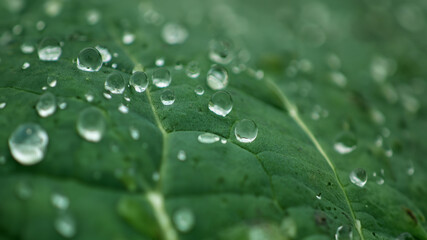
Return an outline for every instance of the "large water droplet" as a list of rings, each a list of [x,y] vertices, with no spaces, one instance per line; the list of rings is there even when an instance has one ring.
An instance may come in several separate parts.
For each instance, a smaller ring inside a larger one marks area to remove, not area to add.
[[[232,43],[230,41],[223,39],[215,39],[210,42],[210,46],[209,58],[214,62],[221,64],[226,64],[230,63],[234,56]]]
[[[199,63],[196,61],[190,61],[187,65],[185,71],[187,76],[191,78],[197,78],[200,74],[201,69]]]
[[[100,46],[99,45],[95,47],[99,52],[101,54],[102,60],[105,63],[109,62],[110,60],[111,62],[112,57],[108,49]]]
[[[240,142],[244,143],[248,143],[252,142],[256,139],[258,132],[258,128],[255,122],[251,120],[245,119],[241,120],[236,123],[234,134],[235,132],[236,139]]]
[[[211,133],[203,133],[198,136],[198,140],[200,143],[204,143],[209,144],[217,142],[221,139],[220,138],[218,135]]]
[[[12,155],[16,161],[23,165],[33,165],[39,162],[44,158],[46,149],[49,141],[48,136],[45,130],[38,125],[33,123],[27,123],[19,126],[11,135],[8,142],[10,149]]]
[[[217,65],[213,65],[210,69],[207,74],[207,84],[211,89],[216,90],[224,89],[228,84],[228,73],[226,69],[221,66]]]
[[[154,72],[152,74],[152,80],[154,85],[160,88],[164,88],[169,86],[172,80],[170,72],[167,68],[161,68],[154,70]]]
[[[183,26],[179,24],[175,23],[168,23],[163,26],[162,33],[162,37],[165,42],[171,45],[180,44],[184,43],[185,41],[188,37],[188,33],[187,29]]]
[[[170,89],[167,89],[163,91],[160,97],[161,101],[163,105],[172,105],[175,101],[175,95],[174,91]]]
[[[78,69],[83,70],[81,71],[95,72],[99,71],[101,69],[103,61],[102,56],[98,50],[95,48],[89,47],[80,51],[80,52],[77,59],[77,65]]]
[[[173,221],[177,230],[181,232],[188,232],[194,227],[195,223],[195,217],[191,209],[185,208],[181,208],[176,211],[173,216]]]
[[[177,156],[178,160],[183,161],[187,160],[186,159],[186,152],[184,150],[180,150],[180,152],[179,150]]]
[[[105,130],[106,124],[102,112],[98,109],[94,107],[89,107],[80,112],[77,122],[77,130],[81,137],[82,137],[88,141],[93,142],[98,142],[101,140]]]
[[[352,228],[349,226],[339,226],[335,234],[335,240],[351,240],[353,239],[353,235]]]
[[[115,72],[108,75],[104,84],[105,89],[113,94],[121,94],[124,92],[126,84],[124,79],[120,73]]]
[[[233,105],[232,97],[231,96],[228,92],[224,91],[218,91],[212,95],[208,105],[208,108],[214,113],[220,116],[224,117],[231,112]]]
[[[350,173],[349,177],[351,182],[357,186],[360,187],[364,187],[368,179],[368,178],[367,174],[365,170],[361,168],[357,168]]]
[[[341,154],[347,154],[355,150],[357,146],[357,140],[354,134],[350,132],[343,132],[337,136],[335,140],[334,147],[335,151]]]
[[[38,55],[40,60],[45,61],[57,61],[61,55],[62,53],[62,49],[60,45],[60,43],[57,39],[48,37],[49,38],[44,38],[40,43],[38,49]]]
[[[73,218],[69,215],[65,213],[61,213],[57,218],[54,223],[54,226],[58,233],[62,236],[66,238],[71,238],[75,236],[76,232],[76,224]]]
[[[57,104],[56,106],[56,101],[55,97],[52,93],[48,92],[47,92],[40,96],[39,100],[36,105],[36,109],[40,117],[47,117],[53,114],[56,110]]]
[[[136,72],[134,72],[130,78],[130,84],[134,89],[135,91],[140,93],[145,91],[148,86],[148,78],[146,74],[146,73],[138,71]]]
[[[57,193],[53,193],[51,196],[51,201],[53,206],[58,209],[61,210],[66,210],[69,206],[70,203],[68,198],[64,195]]]

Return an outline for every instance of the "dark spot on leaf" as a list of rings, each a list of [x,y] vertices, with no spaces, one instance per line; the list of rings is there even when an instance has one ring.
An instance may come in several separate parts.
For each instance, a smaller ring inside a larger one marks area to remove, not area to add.
[[[408,209],[410,208],[403,207],[403,209],[405,212],[412,220],[415,224],[416,226],[418,223],[418,221],[415,215],[412,210]]]
[[[316,225],[321,226],[327,226],[327,218],[325,214],[326,213],[320,212],[316,212],[314,216],[315,218]]]

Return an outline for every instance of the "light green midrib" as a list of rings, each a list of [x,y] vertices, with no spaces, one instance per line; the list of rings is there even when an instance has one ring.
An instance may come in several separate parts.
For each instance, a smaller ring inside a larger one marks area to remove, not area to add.
[[[294,104],[291,103],[287,97],[272,80],[267,78],[265,80],[270,88],[275,91],[281,102],[288,111],[291,117],[310,139],[332,170],[337,182],[339,187],[342,191],[347,204],[349,208],[350,214],[353,220],[353,224],[357,230],[361,240],[365,240],[361,227],[357,227],[356,221],[358,221],[356,217],[351,203],[336,170],[334,165],[314,135],[307,126],[304,122],[299,116],[297,108]]]

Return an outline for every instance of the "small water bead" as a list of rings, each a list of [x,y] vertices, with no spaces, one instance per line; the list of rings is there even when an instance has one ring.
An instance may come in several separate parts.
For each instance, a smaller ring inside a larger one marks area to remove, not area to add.
[[[160,178],[160,174],[158,172],[154,172],[152,175],[152,177],[153,181],[157,182]]]
[[[121,94],[124,92],[126,84],[124,79],[120,73],[115,72],[108,75],[106,80],[104,84],[105,89],[113,94]]]
[[[227,139],[223,138],[221,138],[221,142],[222,144],[226,144],[227,143]]]
[[[360,187],[364,187],[368,179],[368,176],[365,170],[361,168],[358,168],[352,171],[351,172],[349,176],[351,182],[357,186]]]
[[[21,46],[21,51],[25,54],[29,54],[33,53],[35,49],[34,46],[30,43],[23,43]]]
[[[108,49],[100,46],[99,45],[95,47],[99,52],[101,55],[103,63],[109,63],[107,62],[111,61],[112,57]]]
[[[337,86],[341,87],[345,87],[347,84],[347,79],[345,75],[342,73],[337,71],[335,72],[330,73],[330,77],[331,81],[337,85]]]
[[[122,38],[122,42],[126,45],[129,45],[133,43],[135,39],[135,35],[129,32],[125,32]]]
[[[130,127],[129,128],[130,135],[132,139],[137,140],[140,138],[140,133],[138,129],[132,126]]]
[[[155,60],[155,64],[157,67],[161,67],[164,66],[165,62],[165,59],[161,57],[160,57]]]
[[[29,68],[31,66],[30,63],[26,62],[24,62],[21,68],[24,70]]]
[[[207,84],[211,89],[216,90],[220,90],[225,88],[228,84],[228,73],[226,69],[221,66],[217,65],[212,65],[207,74]]]
[[[38,55],[40,60],[45,61],[57,61],[61,55],[62,53],[62,49],[58,40],[54,38],[51,38],[47,37],[49,38],[44,38],[40,43],[38,49]]]
[[[45,117],[47,117],[55,113],[57,105],[56,104],[56,100],[55,96],[51,93],[49,92],[47,92],[40,96],[40,97],[36,105],[36,109],[38,113],[38,115],[44,118]]]
[[[185,71],[187,76],[191,78],[196,78],[200,75],[201,69],[199,63],[196,61],[190,61],[187,65]]]
[[[42,89],[44,91],[45,91],[49,88],[46,86],[42,86],[41,90]]]
[[[45,29],[46,25],[46,24],[45,22],[40,20],[41,21],[37,21],[36,25],[36,29],[39,31],[41,31]]]
[[[194,90],[195,93],[200,96],[204,94],[204,90],[203,86],[199,85],[197,85]]]
[[[152,80],[154,85],[160,88],[164,88],[169,86],[172,80],[170,71],[166,68],[161,68],[154,70],[154,72],[152,74]]]
[[[186,152],[184,150],[180,150],[180,152],[179,150],[177,156],[178,160],[183,161],[187,160],[186,159]]]
[[[234,134],[235,132],[236,139],[240,142],[244,143],[248,143],[252,142],[256,139],[258,132],[258,128],[255,122],[251,120],[247,119],[239,120],[236,124]]]
[[[115,63],[114,63],[110,66],[114,69],[115,69],[119,66]]]
[[[103,61],[102,56],[98,50],[95,48],[89,47],[80,51],[80,52],[77,59],[77,68],[80,70],[90,72],[96,72],[100,70],[102,66]]]
[[[51,195],[51,202],[54,207],[60,210],[65,210],[69,207],[70,203],[69,199],[64,195],[57,193],[55,193]]]
[[[87,102],[92,102],[94,99],[93,93],[91,92],[89,92],[85,94],[85,98]]]
[[[194,214],[191,209],[185,208],[180,208],[182,209],[178,209],[173,215],[173,221],[175,226],[178,231],[183,232],[188,232],[194,227],[195,223],[195,218]]]
[[[78,132],[81,137],[88,141],[93,142],[98,142],[102,139],[106,126],[105,120],[103,115],[101,111],[94,107],[90,107],[81,111],[78,117],[76,127]]]
[[[316,195],[316,198],[319,200],[323,199],[322,198],[321,193],[320,193]]]
[[[111,99],[112,97],[109,93],[105,92],[104,91],[103,96],[107,99]]]
[[[161,94],[160,98],[163,105],[172,105],[175,101],[175,95],[174,91],[170,89],[165,89]]]
[[[0,165],[2,165],[6,163],[6,157],[2,155],[0,157]]]
[[[71,238],[75,236],[76,232],[76,224],[73,218],[69,215],[65,213],[61,213],[57,218],[54,223],[54,226],[57,232],[62,236],[66,238]]]
[[[54,87],[57,85],[57,82],[56,78],[52,77],[53,76],[48,76],[47,80],[47,84],[51,87],[53,88]]]
[[[339,226],[335,234],[335,240],[351,240],[353,239],[353,235],[352,228],[349,226]]]
[[[184,66],[182,62],[181,61],[177,61],[175,64],[175,65],[174,69],[180,71],[178,70],[182,70]]]
[[[66,108],[67,106],[67,102],[63,99],[58,99],[57,104],[59,108],[60,109],[62,110]]]
[[[218,91],[212,95],[208,105],[209,110],[216,114],[217,115],[224,117],[230,113],[233,107],[233,101],[231,96],[228,92],[224,91]]]
[[[101,15],[99,11],[94,9],[93,10],[89,10],[86,15],[86,19],[89,25],[94,25],[99,22],[99,21],[101,17]]]
[[[341,133],[336,137],[334,145],[334,150],[339,153],[342,154],[346,154],[350,153],[356,149],[357,147],[357,141],[356,136],[352,133],[347,131]]]
[[[146,74],[146,73],[138,71],[135,71],[130,78],[130,84],[134,89],[137,92],[141,93],[145,91],[148,86],[148,78]]]
[[[16,25],[12,28],[12,33],[15,35],[20,35],[23,31],[23,29],[22,25],[18,25],[20,24]]]
[[[37,124],[31,123],[27,123],[19,126],[14,131],[9,138],[8,142],[10,150],[12,155],[16,161],[23,165],[33,165],[39,162],[44,158],[49,139],[46,131]]]
[[[123,104],[121,103],[118,108],[118,109],[121,113],[126,114],[129,112],[129,108]]]
[[[211,133],[203,133],[198,136],[198,141],[201,143],[209,144],[217,142],[221,139],[220,138],[218,135]]]
[[[231,42],[227,40],[223,39],[215,39],[210,42],[209,49],[210,47],[209,56],[210,60],[217,63],[222,64],[226,64],[230,63],[234,56],[233,50],[233,46]]]
[[[5,102],[0,102],[0,109],[4,109],[6,107],[7,103]]]
[[[175,23],[168,23],[163,26],[161,35],[162,35],[163,40],[168,44],[173,45],[177,44],[181,44],[185,42],[189,35],[187,29],[183,26],[179,24]]]

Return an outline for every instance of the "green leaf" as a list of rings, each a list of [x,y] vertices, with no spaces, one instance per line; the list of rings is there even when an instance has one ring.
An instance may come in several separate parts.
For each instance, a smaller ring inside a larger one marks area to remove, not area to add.
[[[382,1],[215,1],[127,1],[5,0],[0,3],[0,141],[0,239],[163,239],[167,240],[188,239],[295,239],[314,240],[333,239],[341,228],[339,240],[349,228],[354,239],[427,239],[427,186],[426,163],[427,147],[425,132],[427,128],[426,93],[427,60],[424,55],[426,5],[422,2]],[[230,75],[227,90],[233,98],[233,110],[225,117],[216,115],[208,109],[209,97],[216,92],[206,85],[206,75],[211,65],[209,45],[213,39],[229,39],[235,56],[232,62],[224,65]],[[48,133],[49,143],[43,161],[31,166],[20,165],[11,155],[7,140],[18,126],[29,122],[37,123]],[[100,142],[88,142],[77,133],[76,124],[80,112],[90,106],[100,109],[108,127]],[[128,82],[133,70],[144,70],[150,78],[146,92],[138,93],[128,86],[123,94],[105,98],[104,82],[109,73],[118,72]],[[114,57],[97,72],[85,72],[77,68],[76,59],[82,48],[99,46],[107,48]],[[175,94],[175,102],[167,107],[159,100],[163,90],[151,84],[151,76],[157,58],[163,58],[172,76],[171,88]],[[41,61],[37,55],[37,46],[47,36],[63,42],[62,53],[58,61]],[[66,107],[45,118],[38,116],[35,106],[43,92],[52,92],[59,102],[66,101]],[[252,143],[239,143],[234,134],[236,122],[243,119],[253,120],[258,127],[258,135]],[[181,24],[189,33],[183,44],[169,45],[162,39],[162,27],[169,22]],[[184,70],[175,66],[197,60],[201,69],[201,75],[194,79],[187,76]],[[360,188],[351,182],[349,173],[358,168],[364,169],[368,177],[367,184]],[[209,144],[199,143],[198,136],[203,133],[213,133],[225,140]],[[340,140],[350,147],[344,155],[333,147]],[[34,52],[26,54],[20,49],[24,43],[36,47]],[[135,36],[133,43],[125,44],[122,37],[129,32]],[[196,95],[194,89],[201,84],[206,92],[200,96]],[[58,80],[55,87],[48,86],[47,78]],[[176,155],[185,150],[186,159],[182,162]],[[128,107],[128,114],[117,110],[122,104]],[[138,129],[139,137],[131,137],[130,129]],[[69,203],[69,207],[57,207],[61,199]],[[86,94],[93,95],[93,101],[86,101]]]

